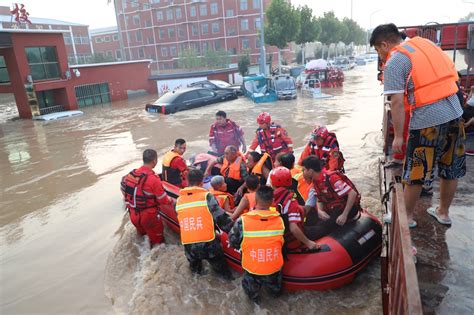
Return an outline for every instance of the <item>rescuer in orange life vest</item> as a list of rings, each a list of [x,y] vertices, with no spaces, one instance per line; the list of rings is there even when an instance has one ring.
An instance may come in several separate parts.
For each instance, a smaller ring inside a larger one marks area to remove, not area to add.
[[[464,129],[462,119],[462,107],[456,94],[459,89],[456,83],[458,76],[455,66],[450,57],[431,41],[420,37],[415,37],[404,42],[397,26],[392,23],[377,26],[373,31],[369,44],[374,47],[384,65],[384,94],[391,98],[391,112],[394,130],[393,153],[403,153],[403,144],[407,138],[402,179],[404,183],[405,203],[409,227],[416,227],[416,222],[413,218],[414,209],[422,191],[422,185],[430,178],[436,166],[440,179],[440,202],[438,207],[431,207],[426,211],[441,224],[450,226],[449,209],[457,188],[458,179],[466,175],[466,165],[464,141]],[[404,138],[404,130],[405,120],[409,117],[408,136]]]
[[[233,194],[235,194],[239,188],[243,185],[245,180],[247,176],[247,169],[246,164],[245,157],[235,146],[231,145],[226,148],[224,152],[224,156],[220,157],[213,161],[209,163],[205,172],[205,176],[209,176],[212,169],[216,164],[222,164],[220,174],[224,177],[228,187],[227,192]]]
[[[302,161],[303,171],[303,175],[309,180],[313,180],[313,187],[310,191],[310,196],[307,201],[305,206],[305,210],[308,216],[306,221],[305,232],[306,236],[312,240],[316,240],[330,233],[350,221],[357,220],[360,216],[361,207],[360,204],[360,196],[354,184],[342,173],[338,171],[330,171],[324,168],[320,160],[315,156],[310,156]]]
[[[311,137],[309,142],[304,149],[297,164],[301,165],[302,161],[307,157],[311,155],[317,156],[324,165],[326,169],[344,171],[344,159],[342,154],[340,151],[338,142],[336,136],[334,132],[329,132],[325,126],[316,126],[311,133]]]
[[[262,113],[258,115],[257,120],[259,127],[256,131],[256,134],[249,148],[250,151],[253,151],[259,146],[262,153],[267,153],[271,156],[272,160],[275,160],[277,153],[284,153],[293,152],[293,141],[288,135],[285,129],[272,121],[270,114],[266,112],[262,112]]]
[[[153,169],[157,163],[157,151],[150,149],[143,151],[143,166],[132,171],[121,179],[121,189],[131,221],[136,228],[139,235],[148,235],[151,246],[164,242],[162,219],[157,210],[159,205],[165,205],[173,206],[174,202],[168,196],[164,190],[159,176],[154,173]]]
[[[175,142],[174,148],[165,154],[163,158],[162,165],[162,174],[163,180],[179,187],[182,188],[187,186],[186,177],[188,170],[186,163],[182,157],[186,150],[186,143],[184,139],[177,139]]]
[[[210,192],[203,188],[203,173],[199,170],[191,170],[188,174],[189,187],[181,189],[176,204],[176,210],[180,227],[181,242],[184,246],[185,255],[190,264],[191,271],[194,273],[202,274],[202,260],[204,259],[208,261],[215,272],[227,279],[234,279],[226,262],[220,239],[215,232],[216,225],[224,231],[229,232],[232,227],[233,222],[230,218],[219,205],[216,199]]]
[[[249,298],[257,304],[261,303],[259,292],[262,286],[266,287],[274,297],[280,296],[282,288],[282,270],[284,261],[282,250],[284,242],[284,233],[285,229],[283,220],[278,212],[269,210],[273,200],[273,189],[267,186],[261,186],[256,193],[256,209],[242,215],[236,222],[229,235],[229,242],[230,246],[241,250],[242,256],[241,264],[244,271],[242,282],[242,287]]]

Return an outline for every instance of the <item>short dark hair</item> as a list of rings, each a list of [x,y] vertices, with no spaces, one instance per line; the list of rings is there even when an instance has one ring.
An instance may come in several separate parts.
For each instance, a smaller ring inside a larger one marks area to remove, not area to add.
[[[234,145],[229,145],[225,148],[227,149],[228,148],[231,152],[236,153],[239,151],[237,147]]]
[[[184,139],[180,138],[179,138],[175,140],[175,146],[182,145],[186,143],[186,141]]]
[[[261,154],[255,151],[252,151],[248,153],[251,157],[252,155],[252,157],[255,162],[258,162],[262,156]]]
[[[245,181],[247,188],[254,191],[258,188],[259,184],[260,181],[258,176],[252,174],[248,176]]]
[[[218,117],[216,116],[223,117],[225,120],[227,117],[227,116],[226,112],[222,111],[218,111],[215,116]]]
[[[256,199],[258,203],[258,200],[265,203],[271,203],[273,200],[273,196],[274,198],[273,192],[274,192],[272,188],[268,186],[260,186],[256,192]]]
[[[307,168],[305,169],[310,169],[316,172],[320,172],[322,170],[322,166],[321,162],[316,156],[312,155],[310,155],[302,161],[302,167]]]
[[[200,185],[203,181],[204,177],[204,175],[202,171],[198,169],[193,169],[191,170],[190,170],[187,176],[189,186],[196,186]]]
[[[399,31],[396,25],[392,23],[388,24],[383,24],[376,27],[372,32],[372,34],[370,40],[370,46],[372,46],[379,45],[382,41],[386,41],[392,43],[397,43],[403,39],[403,35]]]
[[[285,167],[291,170],[294,167],[295,159],[294,155],[291,153],[287,153],[285,154],[284,154],[277,156],[277,158],[281,166]]]
[[[157,159],[158,156],[156,151],[152,149],[146,149],[143,153],[143,162],[144,164],[148,164],[152,162]]]

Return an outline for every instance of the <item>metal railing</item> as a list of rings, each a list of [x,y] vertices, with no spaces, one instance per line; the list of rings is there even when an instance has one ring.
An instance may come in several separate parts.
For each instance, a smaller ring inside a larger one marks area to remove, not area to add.
[[[52,113],[65,111],[65,109],[63,105],[57,105],[55,106],[51,106],[43,108],[40,108],[40,114],[43,115],[49,114]]]

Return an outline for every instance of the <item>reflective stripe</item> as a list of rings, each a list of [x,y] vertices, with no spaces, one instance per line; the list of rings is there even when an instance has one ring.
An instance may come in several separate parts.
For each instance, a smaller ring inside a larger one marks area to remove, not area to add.
[[[271,230],[267,231],[245,231],[243,232],[243,236],[250,237],[260,237],[277,236],[282,235],[284,234],[284,230]]]
[[[191,208],[199,206],[206,206],[207,208],[207,201],[196,201],[198,202],[194,202],[183,204],[178,206],[177,204],[176,208],[176,212],[177,211],[184,209]]]

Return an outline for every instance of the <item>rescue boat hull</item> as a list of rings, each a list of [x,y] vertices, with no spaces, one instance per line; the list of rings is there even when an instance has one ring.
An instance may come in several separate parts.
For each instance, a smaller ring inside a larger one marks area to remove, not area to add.
[[[283,274],[283,282],[285,289],[290,291],[309,290],[326,290],[338,288],[351,282],[357,274],[374,258],[380,255],[382,243],[382,225],[376,217],[364,211],[358,221],[348,223],[340,229],[316,241],[323,247],[320,251],[314,252],[308,251],[302,248],[287,252]],[[220,232],[219,235],[229,267],[239,272],[242,272],[240,252],[230,247],[226,232]],[[160,207],[160,212],[167,226],[175,232],[179,234],[179,225],[175,209],[170,206]],[[177,198],[180,189],[163,181],[163,186],[170,197]]]

